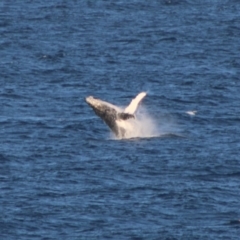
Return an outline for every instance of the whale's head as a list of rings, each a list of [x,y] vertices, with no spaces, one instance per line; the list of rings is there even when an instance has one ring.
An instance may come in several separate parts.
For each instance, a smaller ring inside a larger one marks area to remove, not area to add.
[[[97,107],[95,108],[100,107],[102,101],[99,99],[94,98],[93,96],[88,96],[90,97],[86,97],[86,99],[85,99],[88,104],[92,107]]]
[[[109,103],[93,97],[94,96],[90,96],[85,98],[86,101],[89,105],[99,117],[103,118],[103,120],[104,120],[110,116],[111,118],[115,118],[117,117],[117,113],[121,111],[120,109],[119,109],[115,106]]]
[[[99,116],[109,127],[117,136],[119,135],[119,131],[118,126],[116,122],[118,115],[120,111],[117,107],[109,103],[103,101],[99,99],[92,97],[94,96],[90,96],[85,99],[89,106],[93,109],[97,116]]]

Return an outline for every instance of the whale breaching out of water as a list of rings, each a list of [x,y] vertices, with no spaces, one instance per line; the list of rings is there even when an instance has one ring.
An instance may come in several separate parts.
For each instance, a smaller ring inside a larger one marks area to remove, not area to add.
[[[139,105],[139,104],[146,95],[146,92],[141,92],[135,97],[125,109],[121,109],[121,108],[109,103],[96,98],[90,96],[86,98],[86,102],[90,105],[96,114],[97,115],[104,121],[113,132],[116,136],[118,138],[123,138],[131,136],[136,127],[137,121],[135,113],[136,112]]]

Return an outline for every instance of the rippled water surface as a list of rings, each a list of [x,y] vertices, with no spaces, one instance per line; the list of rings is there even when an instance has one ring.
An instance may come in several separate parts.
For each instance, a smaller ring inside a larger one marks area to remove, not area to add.
[[[199,1],[188,0],[118,1],[66,1],[62,0],[12,1],[2,0],[0,4],[0,105],[0,192],[0,239],[184,239],[239,239],[240,233],[240,123],[240,4],[239,0]],[[156,137],[116,140],[110,131],[86,104],[85,97],[91,95],[120,106],[127,106],[133,97],[142,90],[148,93],[139,110],[145,112],[153,120],[160,135]],[[196,115],[188,115],[186,111],[197,111]]]

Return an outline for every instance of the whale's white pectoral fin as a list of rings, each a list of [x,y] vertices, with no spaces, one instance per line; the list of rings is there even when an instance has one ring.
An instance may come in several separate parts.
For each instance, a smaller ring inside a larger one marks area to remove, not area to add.
[[[125,109],[124,112],[124,113],[133,114],[135,113],[137,109],[139,104],[141,101],[147,94],[146,92],[142,92],[138,94]]]

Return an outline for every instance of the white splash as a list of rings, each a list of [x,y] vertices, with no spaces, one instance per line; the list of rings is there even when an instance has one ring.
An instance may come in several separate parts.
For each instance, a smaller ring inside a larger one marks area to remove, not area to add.
[[[158,126],[156,120],[142,107],[140,107],[135,115],[135,119],[121,120],[117,121],[118,127],[122,127],[127,130],[126,131],[125,136],[121,139],[140,138],[148,138],[157,137],[161,136],[161,132]]]
[[[188,111],[185,113],[191,116],[195,116],[197,112],[196,110],[192,111]]]

